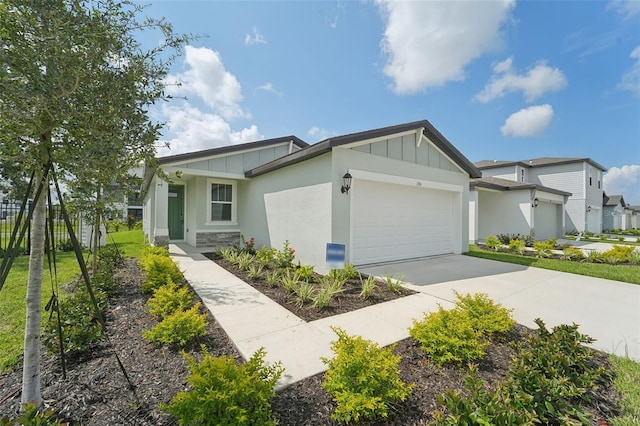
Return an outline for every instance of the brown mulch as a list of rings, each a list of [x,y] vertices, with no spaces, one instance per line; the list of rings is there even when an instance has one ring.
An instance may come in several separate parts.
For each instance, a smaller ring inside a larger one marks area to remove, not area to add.
[[[107,315],[109,341],[93,345],[83,354],[68,360],[67,379],[62,379],[59,358],[42,353],[42,390],[46,405],[72,424],[101,426],[114,425],[173,425],[178,423],[158,408],[158,403],[168,403],[177,392],[186,389],[187,366],[179,349],[158,346],[145,341],[141,335],[142,331],[151,328],[156,322],[144,306],[149,297],[139,291],[142,277],[135,260],[127,260],[125,267],[118,275],[122,290],[120,295],[111,300]],[[437,367],[424,357],[418,346],[410,338],[397,343],[394,352],[402,356],[400,367],[402,379],[416,386],[410,399],[398,405],[387,420],[361,423],[365,425],[425,425],[431,420],[431,413],[438,409],[437,396],[449,389],[461,389],[466,368],[453,366]],[[294,384],[278,392],[272,402],[274,415],[282,426],[319,425],[336,425],[330,418],[334,405],[330,397],[321,387],[322,373]],[[479,376],[491,387],[504,379],[514,353],[513,347],[505,342],[490,345],[484,358],[478,362]],[[209,313],[209,324],[206,336],[186,348],[187,353],[196,354],[203,343],[213,355],[229,355],[240,361],[241,357],[224,331]],[[15,416],[20,408],[21,365],[15,371],[0,376],[0,418],[5,415]],[[593,392],[593,401],[589,409],[593,416],[593,425],[607,425],[606,418],[617,411],[616,402],[619,397],[608,381]],[[135,395],[130,391],[113,355],[114,351],[119,355],[135,388]],[[521,341],[531,330],[518,324],[506,340],[510,342]],[[343,312],[348,303],[346,297],[337,302],[334,312]],[[606,355],[597,354],[598,364],[609,367]],[[295,314],[304,318],[303,312]]]
[[[383,282],[379,283],[374,295],[366,299],[360,297],[361,287],[361,282],[359,278],[346,281],[344,287],[344,291],[334,297],[328,305],[322,309],[313,308],[310,303],[300,306],[295,296],[290,294],[280,286],[274,287],[269,286],[264,278],[255,279],[250,277],[248,273],[213,253],[204,253],[205,256],[220,265],[287,309],[300,318],[308,322],[352,311],[383,302],[389,301],[416,293],[415,291],[402,287],[398,293],[392,292]]]

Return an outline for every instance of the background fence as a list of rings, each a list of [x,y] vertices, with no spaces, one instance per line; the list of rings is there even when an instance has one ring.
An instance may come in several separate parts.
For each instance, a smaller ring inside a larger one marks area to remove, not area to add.
[[[4,253],[9,245],[11,234],[16,227],[22,225],[17,223],[18,216],[20,209],[20,202],[15,202],[3,199],[0,203],[0,254]],[[54,238],[57,244],[61,244],[70,238],[61,213],[61,209],[59,205],[53,205],[54,222]],[[83,225],[80,215],[75,215],[70,218],[76,235],[81,242],[83,241],[82,236],[83,227],[86,228],[86,224]],[[31,225],[29,222],[27,232],[21,244],[21,253],[25,254],[29,254],[30,243]],[[32,209],[32,202],[28,201],[27,209]],[[21,221],[25,222],[27,215],[26,210]],[[47,217],[50,211],[47,208]]]

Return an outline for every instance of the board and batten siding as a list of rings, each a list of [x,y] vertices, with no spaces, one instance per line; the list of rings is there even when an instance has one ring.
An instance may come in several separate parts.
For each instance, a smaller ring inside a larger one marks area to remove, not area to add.
[[[420,146],[416,146],[416,134],[411,134],[356,146],[350,149],[356,151],[406,162],[440,169],[450,171],[459,171],[458,167],[446,156],[441,153],[436,147],[425,138],[421,142]]]
[[[530,182],[548,187],[553,188],[572,193],[571,199],[577,199],[585,198],[585,181],[586,177],[584,167],[584,163],[576,163],[572,164],[567,164],[547,166],[538,168],[529,169]]]
[[[234,174],[243,174],[245,171],[250,170],[284,156],[289,153],[289,143],[280,145],[228,155],[223,155],[201,160],[182,163],[171,164],[171,166],[183,169],[188,173],[188,169],[192,169]]]

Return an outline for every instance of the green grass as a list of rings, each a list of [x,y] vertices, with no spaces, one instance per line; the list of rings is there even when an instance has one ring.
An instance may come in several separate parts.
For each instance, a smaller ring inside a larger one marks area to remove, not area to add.
[[[29,256],[21,256],[15,259],[4,286],[0,292],[0,336],[0,373],[13,370],[20,361],[23,350],[24,329],[26,320],[25,301],[28,276]],[[79,273],[80,269],[73,253],[58,253],[57,261],[58,284],[60,286],[76,277]],[[44,311],[44,307],[51,296],[52,286],[45,258],[45,272],[43,276],[42,293],[42,325],[48,318],[48,313]]]
[[[582,275],[619,281],[635,284],[640,284],[640,275],[638,272],[638,266],[615,265],[568,261],[553,259],[537,258],[508,253],[498,252],[483,250],[474,245],[470,245],[467,255],[475,257],[534,267]]]
[[[611,419],[613,426],[635,426],[640,425],[640,364],[628,358],[611,355],[610,360],[615,371],[614,382],[615,387],[621,392],[621,399],[619,403],[621,407],[622,411],[621,415]]]
[[[22,355],[26,312],[25,307],[26,287],[28,276],[29,256],[19,256],[14,263],[4,286],[0,292],[0,346],[0,374],[13,370],[19,363]],[[126,257],[139,257],[144,247],[142,230],[135,230],[109,233],[108,244],[116,243]],[[58,284],[61,286],[77,277],[81,273],[74,254],[75,253],[57,253],[57,260]],[[43,276],[42,299],[42,326],[47,321],[49,313],[44,311],[44,307],[51,296],[51,283],[45,257],[45,272]]]
[[[116,244],[121,251],[123,256],[136,258],[141,256],[145,246],[143,230],[138,229],[115,232],[110,232],[107,236],[107,245]]]

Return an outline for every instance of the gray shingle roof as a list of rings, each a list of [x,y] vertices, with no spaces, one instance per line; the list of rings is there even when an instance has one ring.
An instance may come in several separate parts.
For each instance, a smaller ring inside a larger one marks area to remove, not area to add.
[[[625,204],[625,203],[622,195],[609,195],[603,194],[603,206],[615,206],[619,204],[620,203],[624,208]]]
[[[593,160],[589,158],[581,157],[541,157],[529,159],[513,161],[497,160],[484,160],[473,163],[478,169],[486,169],[512,165],[519,165],[526,168],[540,167],[544,166],[577,163],[586,162],[603,171],[607,170],[606,168]]]

